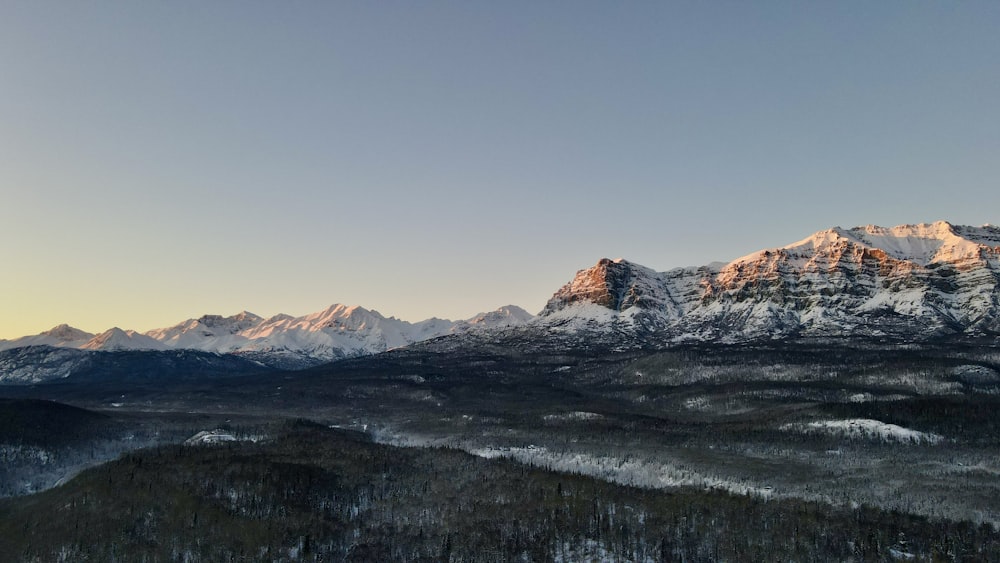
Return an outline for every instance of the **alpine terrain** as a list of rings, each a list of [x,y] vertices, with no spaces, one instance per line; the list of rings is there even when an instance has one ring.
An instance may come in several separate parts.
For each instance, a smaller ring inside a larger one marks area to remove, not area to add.
[[[1000,561],[1000,287],[1000,228],[930,224],[826,229],[790,245],[757,252],[730,262],[661,272],[620,259],[602,259],[559,288],[536,317],[512,305],[462,321],[430,319],[413,324],[360,307],[337,305],[306,316],[209,315],[143,333],[114,328],[96,336],[65,326],[0,345],[0,560],[507,561]]]
[[[930,224],[906,225],[889,228],[871,226],[821,231],[787,246],[759,251],[728,263],[658,272],[624,260],[601,259],[594,267],[581,271],[552,297],[536,321],[540,325],[581,327],[610,326],[658,338],[660,342],[705,341],[731,342],[800,337],[877,337],[924,340],[947,335],[994,336],[1000,331],[1000,228],[956,226],[943,221]]]
[[[140,333],[115,327],[96,336],[63,324],[40,334],[0,342],[0,382],[35,382],[72,375],[95,362],[85,355],[66,353],[67,348],[96,352],[149,351],[192,351],[239,356],[265,367],[302,368],[342,358],[373,354],[440,336],[478,331],[498,330],[526,323],[534,317],[521,308],[511,305],[464,320],[452,321],[433,318],[415,324],[360,307],[337,304],[318,312],[299,317],[281,314],[266,319],[245,311],[232,316],[208,315],[184,321],[174,326]],[[29,352],[22,349],[29,347],[38,348]]]
[[[63,324],[45,332],[0,343],[0,382],[40,381],[72,374],[75,368],[59,365],[65,358],[79,364],[81,358],[53,348],[71,348],[93,351],[169,351],[184,350],[237,355],[267,368],[303,368],[338,359],[369,355],[445,336],[453,338],[435,346],[441,349],[514,336],[532,341],[565,334],[611,345],[665,346],[685,342],[732,343],[795,338],[877,338],[908,341],[960,336],[970,338],[995,336],[1000,330],[1000,228],[994,226],[968,227],[941,221],[930,224],[830,228],[784,247],[762,250],[733,261],[659,272],[623,259],[602,259],[556,291],[537,317],[512,304],[459,322],[434,318],[412,323],[357,306],[335,305],[300,318],[282,314],[266,319],[245,311],[233,316],[208,315],[144,333],[114,328],[96,336]],[[15,350],[31,346],[47,347],[28,354]]]

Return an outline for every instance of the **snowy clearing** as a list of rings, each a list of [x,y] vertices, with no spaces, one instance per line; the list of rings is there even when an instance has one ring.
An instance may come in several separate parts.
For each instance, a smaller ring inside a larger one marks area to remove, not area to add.
[[[238,436],[228,431],[218,429],[198,432],[198,433],[184,441],[184,445],[208,445],[229,442],[247,441],[254,442],[258,442],[264,438],[258,435],[242,435]]]
[[[938,444],[944,440],[943,436],[936,434],[918,431],[872,419],[862,419],[829,420],[804,423],[793,423],[782,425],[780,430],[841,436],[850,439],[866,439],[907,444]]]
[[[763,498],[770,498],[776,495],[771,487],[760,487],[744,482],[704,474],[688,469],[667,464],[650,462],[637,459],[622,459],[571,452],[556,452],[540,446],[530,445],[526,447],[505,447],[465,448],[470,454],[489,459],[504,457],[530,465],[557,471],[581,474],[624,485],[648,488],[666,488],[688,486],[713,490],[722,490],[737,494],[748,494]]]

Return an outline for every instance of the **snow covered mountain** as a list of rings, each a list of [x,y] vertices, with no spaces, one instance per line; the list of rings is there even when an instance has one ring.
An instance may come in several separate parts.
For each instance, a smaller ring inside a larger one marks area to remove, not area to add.
[[[115,327],[94,337],[78,348],[86,350],[112,351],[135,350],[165,350],[166,346],[152,338],[132,330],[125,330]]]
[[[582,271],[555,293],[537,317],[511,305],[458,322],[434,318],[412,323],[357,306],[336,305],[302,317],[279,315],[266,319],[245,311],[229,317],[208,315],[142,334],[115,328],[97,336],[63,325],[35,336],[1,342],[0,382],[16,371],[18,381],[34,381],[66,375],[60,361],[86,362],[84,356],[55,353],[13,353],[28,346],[87,351],[153,350],[235,354],[258,365],[287,368],[304,367],[340,358],[366,355],[450,335],[456,336],[431,346],[447,350],[480,345],[501,345],[504,338],[530,343],[551,335],[568,335],[568,339],[553,338],[550,345],[593,347],[599,341],[612,347],[632,343],[660,345],[686,341],[732,342],[803,337],[867,337],[921,340],[947,335],[1000,336],[1000,228],[957,226],[942,222],[886,227],[831,228],[784,247],[762,250],[730,262],[659,272],[628,261],[604,259]],[[32,375],[32,361],[49,376]]]
[[[257,356],[279,356],[289,359],[297,358],[306,363],[376,353],[451,333],[507,327],[525,323],[534,317],[518,307],[508,306],[460,322],[434,318],[412,323],[357,306],[335,304],[321,311],[300,317],[281,315],[265,319],[246,312],[231,317],[209,316],[189,320],[170,328],[149,331],[145,334],[170,348],[182,348],[223,353],[245,353]]]
[[[995,335],[1000,331],[1000,228],[955,226],[942,221],[931,224],[905,225],[889,228],[870,226],[822,231],[788,246],[756,252],[728,263],[660,272],[626,261],[602,259],[594,267],[581,271],[552,297],[533,325],[569,329],[614,324],[617,328],[652,334],[665,341],[700,340],[734,341],[799,336],[865,336],[919,339],[951,334]]]
[[[205,315],[197,319],[190,319],[171,327],[151,330],[145,334],[168,348],[179,349],[197,349],[209,351],[226,352],[237,350],[248,341],[240,332],[253,328],[264,320],[260,317],[245,311],[227,318],[220,315]]]
[[[493,311],[479,314],[467,320],[458,322],[448,331],[452,333],[460,333],[480,329],[498,329],[515,327],[523,325],[534,319],[535,316],[521,308],[513,305],[507,305]]]
[[[79,348],[92,339],[95,335],[69,326],[64,323],[37,335],[26,336],[12,340],[0,340],[0,350],[10,349],[31,346],[49,346]]]
[[[0,342],[0,351],[33,346],[44,346],[95,351],[161,350],[192,350],[222,354],[239,354],[267,365],[287,368],[302,367],[340,358],[372,354],[444,335],[507,328],[528,322],[534,317],[519,307],[506,306],[491,312],[481,313],[467,320],[453,321],[434,318],[412,323],[357,306],[335,304],[321,311],[300,317],[279,315],[266,319],[245,311],[233,316],[206,315],[196,319],[189,319],[173,326],[149,331],[144,334],[113,328],[97,336],[63,325],[38,335]]]

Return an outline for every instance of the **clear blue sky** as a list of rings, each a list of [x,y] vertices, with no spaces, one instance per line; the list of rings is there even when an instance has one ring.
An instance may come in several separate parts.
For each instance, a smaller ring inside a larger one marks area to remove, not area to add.
[[[536,312],[559,286],[602,257],[624,257],[660,270],[731,259],[761,248],[785,245],[825,227],[945,221],[964,224],[1000,223],[1000,2],[236,2],[61,2],[9,0],[0,8],[0,339],[38,332],[63,321],[94,332],[115,326],[145,330],[207,313],[305,314],[337,302],[360,305],[412,321],[435,315],[458,319],[511,302]]]

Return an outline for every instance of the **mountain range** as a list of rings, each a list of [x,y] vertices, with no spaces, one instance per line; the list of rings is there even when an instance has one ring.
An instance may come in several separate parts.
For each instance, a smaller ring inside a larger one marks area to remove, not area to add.
[[[993,226],[972,227],[940,222],[886,228],[877,226],[826,229],[785,247],[762,250],[729,262],[660,272],[622,259],[601,259],[592,267],[580,271],[551,297],[537,317],[512,304],[459,322],[433,318],[413,324],[357,306],[334,305],[322,311],[299,317],[280,315],[265,319],[246,311],[229,317],[208,315],[144,333],[113,328],[97,336],[62,324],[44,333],[0,342],[0,382],[12,368],[9,352],[33,345],[94,351],[150,350],[155,351],[190,350],[218,354],[236,354],[272,367],[303,367],[342,358],[373,354],[444,336],[462,339],[464,334],[492,338],[502,334],[537,339],[560,334],[584,332],[613,339],[623,337],[655,345],[689,342],[738,342],[809,337],[881,338],[917,341],[947,336],[994,337],[1000,333],[1000,228]]]
[[[206,315],[196,319],[189,319],[173,326],[141,333],[116,327],[96,335],[63,324],[39,334],[0,342],[0,351],[32,346],[46,346],[96,351],[152,350],[193,350],[226,354],[294,355],[313,362],[330,361],[338,358],[372,354],[440,336],[476,330],[499,329],[523,324],[534,317],[517,306],[506,306],[459,322],[434,318],[412,323],[357,306],[335,304],[321,311],[300,317],[281,314],[266,319],[245,311],[232,316]]]

